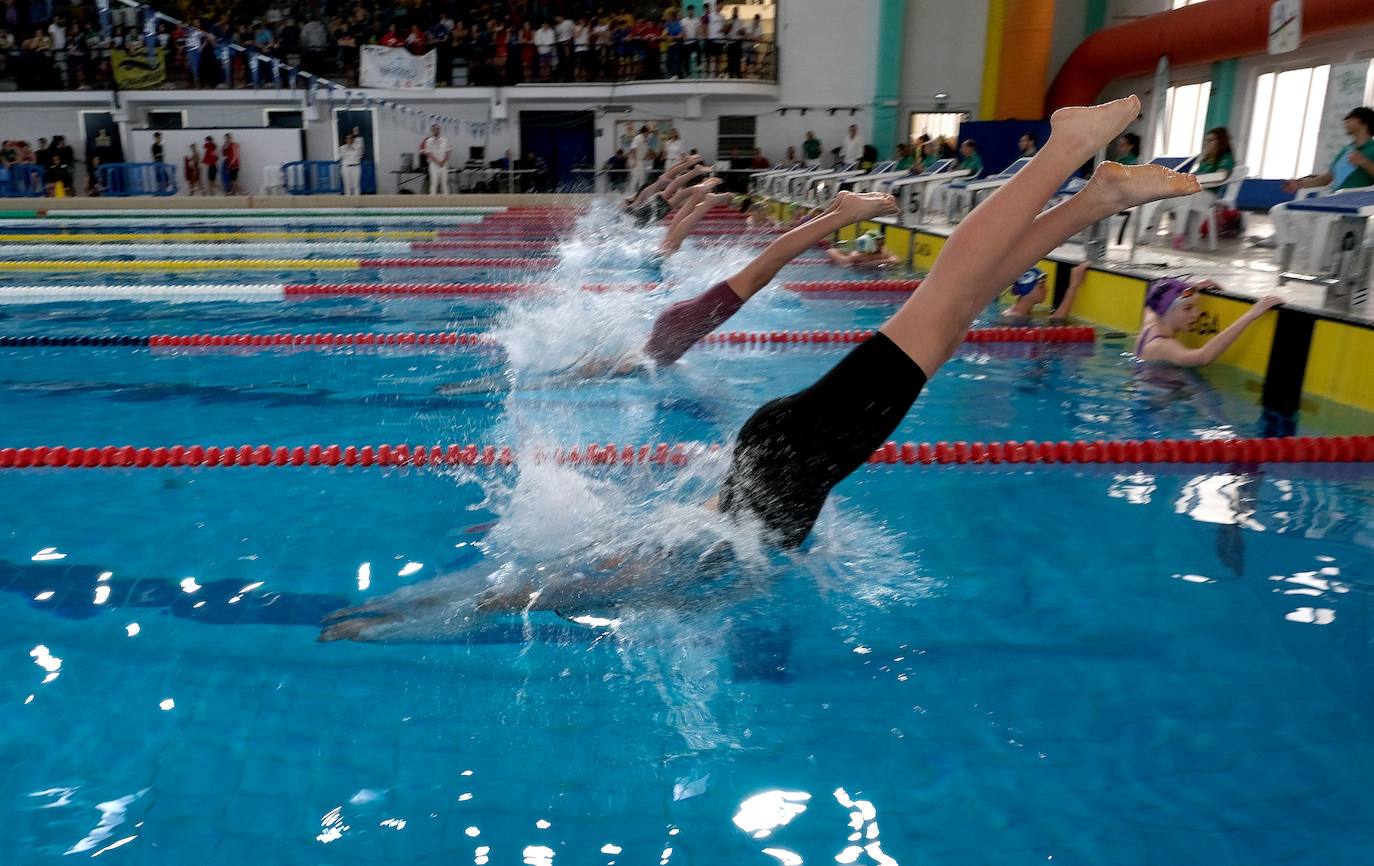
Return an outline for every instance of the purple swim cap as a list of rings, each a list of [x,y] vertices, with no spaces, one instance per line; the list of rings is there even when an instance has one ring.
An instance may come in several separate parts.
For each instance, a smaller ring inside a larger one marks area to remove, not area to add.
[[[1163,317],[1176,302],[1182,298],[1191,296],[1195,293],[1192,287],[1187,281],[1177,278],[1163,278],[1154,282],[1147,293],[1146,306],[1158,315]]]

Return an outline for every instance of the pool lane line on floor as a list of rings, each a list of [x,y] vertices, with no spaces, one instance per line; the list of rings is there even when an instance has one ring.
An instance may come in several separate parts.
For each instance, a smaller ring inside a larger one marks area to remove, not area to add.
[[[0,336],[0,348],[107,347],[190,349],[297,349],[324,350],[342,347],[405,347],[421,349],[499,345],[499,341],[487,334],[459,332],[358,332],[354,333],[247,333],[168,335],[80,335]],[[717,332],[701,338],[699,346],[741,348],[760,347],[828,346],[861,343],[873,336],[873,330]],[[965,343],[1081,343],[1095,341],[1096,335],[1094,328],[1082,326],[1052,326],[1043,328],[1019,327],[971,329],[964,339]]]
[[[494,296],[548,292],[554,290],[548,285],[521,283],[343,283],[309,284],[261,284],[73,285],[0,286],[0,304],[13,303],[24,304],[79,301],[188,302],[251,301],[257,302],[347,297],[421,297]],[[860,281],[789,281],[782,284],[790,291],[818,296],[835,295],[849,299],[858,294],[898,302],[917,288],[921,280]],[[658,287],[653,283],[587,283],[578,288],[585,291],[647,291]]]
[[[363,258],[385,253],[431,253],[436,251],[427,244],[402,241],[328,241],[245,243],[241,244],[211,243],[127,243],[104,245],[40,244],[0,244],[0,267],[9,262],[70,261],[108,261],[110,256],[154,256],[157,261],[188,259],[207,261],[211,257],[233,256],[270,261],[285,259],[307,258],[312,254],[321,254],[320,262],[337,258]],[[542,244],[539,250],[546,256],[496,256],[488,259],[480,255],[465,257],[466,261],[505,266],[505,262],[523,262],[542,268],[557,260],[546,255],[558,250]],[[616,267],[633,267],[634,263],[621,253],[607,250],[588,250],[592,264],[603,258]],[[790,261],[790,266],[813,266],[834,264],[828,258],[820,256],[801,256]],[[451,258],[416,258],[422,262],[448,262]],[[58,257],[54,259],[39,258],[48,255]],[[475,248],[486,246],[476,243]]]
[[[660,466],[680,467],[699,459],[719,459],[727,450],[721,446],[692,443],[624,445],[592,443],[584,447],[535,449],[520,456],[508,446],[466,444],[430,445],[393,445],[225,446],[45,446],[0,448],[0,469],[218,467],[428,467],[443,469],[462,467],[508,468],[524,462],[613,467]],[[1102,464],[1125,465],[1163,464],[1374,463],[1374,436],[1344,437],[1297,437],[1281,439],[1224,439],[1108,440],[1064,442],[1039,441],[902,443],[888,442],[869,456],[867,465],[897,467],[968,465]]]

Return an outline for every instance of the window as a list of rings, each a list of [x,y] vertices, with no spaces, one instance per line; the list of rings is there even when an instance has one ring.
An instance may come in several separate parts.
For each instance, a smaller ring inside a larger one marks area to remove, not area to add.
[[[147,125],[149,129],[158,130],[174,130],[186,128],[186,112],[182,110],[149,110],[147,114]]]
[[[912,112],[910,120],[910,140],[914,141],[924,134],[933,139],[953,138],[958,136],[960,125],[967,120],[968,114],[961,112],[946,112],[924,113]]]
[[[1168,88],[1166,95],[1165,124],[1162,148],[1157,151],[1160,155],[1178,156],[1193,155],[1200,152],[1202,139],[1205,132],[1206,119],[1210,96],[1210,81],[1195,84],[1181,85]]]
[[[751,115],[735,116],[722,115],[718,120],[717,159],[748,159],[755,149],[756,131],[756,117]]]
[[[1330,67],[1322,66],[1261,74],[1257,82],[1254,108],[1250,125],[1247,162],[1254,176],[1262,178],[1288,178],[1306,175],[1313,169],[1318,135]]]
[[[1172,0],[1171,8],[1176,9],[1202,2],[1206,0]]]
[[[278,109],[270,109],[264,109],[264,125],[269,128],[289,128],[304,129],[304,113],[300,110]]]

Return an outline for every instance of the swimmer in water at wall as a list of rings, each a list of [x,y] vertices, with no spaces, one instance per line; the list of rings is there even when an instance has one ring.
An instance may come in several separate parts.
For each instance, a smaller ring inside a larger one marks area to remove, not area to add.
[[[1041,312],[1037,307],[1049,298],[1047,274],[1038,267],[1033,267],[1020,277],[1010,288],[1013,303],[1001,312],[1001,319],[1020,325],[1031,324]],[[1047,316],[1050,324],[1058,324],[1068,319],[1080,288],[1090,267],[1090,262],[1084,262],[1074,267],[1063,298],[1057,307]]]
[[[1164,363],[1187,367],[1203,366],[1212,362],[1240,338],[1246,329],[1268,311],[1283,302],[1278,296],[1267,296],[1258,300],[1234,322],[1201,347],[1189,348],[1178,339],[1179,335],[1188,330],[1202,313],[1197,303],[1197,293],[1204,288],[1220,288],[1210,281],[1192,283],[1176,278],[1165,278],[1154,282],[1148,290],[1141,331],[1133,352],[1138,360]]]
[[[970,213],[953,232],[926,279],[874,336],[850,351],[811,387],[765,404],[746,421],[737,437],[727,475],[706,506],[740,525],[756,529],[764,544],[793,551],[806,541],[832,488],[860,466],[886,441],[913,405],[927,381],[955,352],[975,318],[1010,284],[1072,235],[1111,215],[1146,202],[1193,193],[1200,189],[1195,178],[1154,165],[1130,166],[1103,162],[1082,190],[1048,211],[1043,208],[1070,176],[1138,116],[1140,101],[1133,96],[1094,107],[1064,108],[1053,113],[1050,138],[1026,167]],[[698,314],[685,314],[669,330],[675,339],[665,342],[657,327],[650,343],[657,358],[673,359],[740,307],[791,258],[837,228],[898,209],[891,195],[838,198],[833,211],[777,239],[759,260],[703,297]],[[673,594],[685,576],[629,562],[611,564],[600,580],[577,580],[578,592],[555,602],[557,586],[534,584],[527,573],[490,587],[474,610],[484,613],[524,611],[534,604],[614,605],[631,587],[636,595],[649,591],[644,582]],[[367,619],[353,619],[331,625],[332,637],[367,639]]]
[[[833,247],[827,250],[827,257],[834,263],[848,267],[881,268],[896,264],[901,260],[886,250],[883,232],[875,229],[855,237],[850,250],[844,250]]]

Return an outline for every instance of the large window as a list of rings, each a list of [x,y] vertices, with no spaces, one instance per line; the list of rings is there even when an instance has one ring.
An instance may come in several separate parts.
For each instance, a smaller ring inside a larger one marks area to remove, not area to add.
[[[747,160],[755,149],[756,131],[756,117],[751,115],[734,116],[724,115],[718,118],[717,158],[721,160],[728,159]]]
[[[1195,84],[1181,85],[1168,88],[1166,96],[1165,125],[1163,147],[1156,151],[1161,155],[1180,156],[1197,154],[1200,150],[1205,128],[1210,95],[1210,81]]]
[[[960,125],[968,119],[968,114],[963,112],[931,112],[927,113],[913,112],[910,117],[910,138],[913,142],[923,134],[933,139],[940,139],[957,137]]]
[[[1172,0],[1171,8],[1176,9],[1202,2],[1206,0]]]
[[[1259,75],[1249,135],[1247,162],[1254,176],[1265,178],[1288,178],[1306,175],[1312,171],[1330,67],[1322,66]]]

